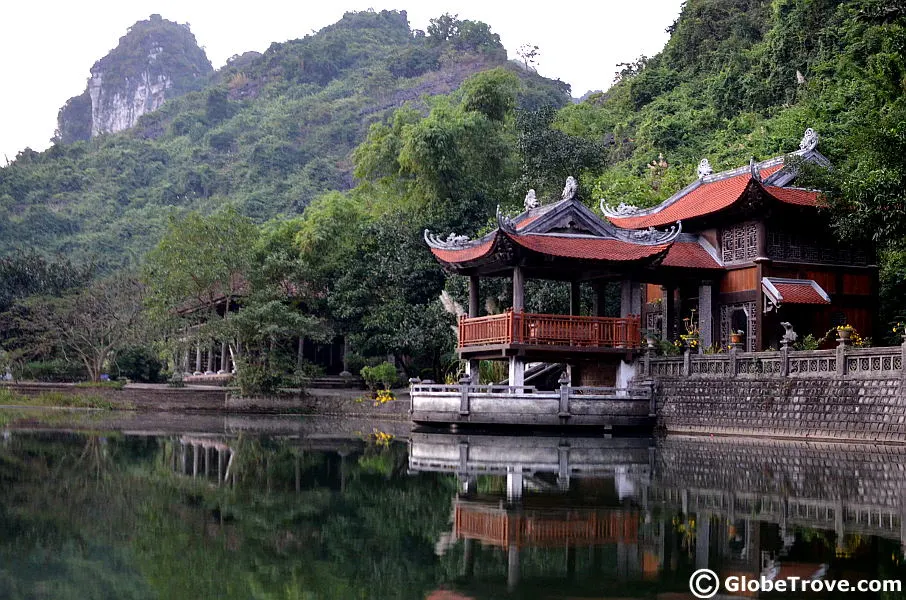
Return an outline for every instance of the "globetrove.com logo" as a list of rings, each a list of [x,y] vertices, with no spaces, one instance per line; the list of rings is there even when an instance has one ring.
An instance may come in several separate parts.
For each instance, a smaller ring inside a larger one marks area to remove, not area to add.
[[[763,576],[756,578],[749,578],[745,576],[730,576],[722,581],[716,573],[709,569],[699,569],[692,574],[689,581],[690,592],[697,598],[702,599],[714,598],[719,592],[734,593],[775,592],[781,593],[824,592],[902,592],[902,580],[860,580],[854,583],[847,580],[806,579],[797,577],[773,580]]]

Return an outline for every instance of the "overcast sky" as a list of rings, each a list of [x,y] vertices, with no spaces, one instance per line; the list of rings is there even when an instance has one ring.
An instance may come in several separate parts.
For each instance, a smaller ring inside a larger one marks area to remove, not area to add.
[[[29,0],[8,3],[0,20],[0,48],[2,83],[0,98],[0,166],[26,146],[38,150],[46,148],[55,129],[57,112],[67,99],[83,92],[92,64],[112,49],[129,26],[153,13],[181,23],[188,23],[216,69],[223,65],[228,57],[250,50],[264,51],[272,42],[300,38],[338,20],[346,10],[406,9],[412,28],[426,29],[429,19],[448,12],[464,19],[485,21],[498,34],[512,59],[521,43],[531,43],[540,47],[539,73],[571,83],[574,97],[590,90],[607,88],[613,79],[616,64],[659,52],[668,39],[665,29],[677,18],[682,0],[599,0],[595,2],[548,2],[539,4],[467,0],[399,0],[392,2],[342,0],[338,2],[171,0],[65,1]]]

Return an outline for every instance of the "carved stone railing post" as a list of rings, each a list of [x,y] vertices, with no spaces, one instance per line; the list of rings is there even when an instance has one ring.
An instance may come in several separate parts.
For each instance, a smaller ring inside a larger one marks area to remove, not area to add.
[[[731,377],[735,377],[737,374],[737,354],[740,343],[731,343],[729,351],[729,373]]]
[[[417,377],[409,378],[409,395],[410,399],[409,412],[410,416],[412,414],[414,407],[414,386],[415,386],[421,383],[421,379]]]
[[[691,349],[687,344],[683,356],[683,376],[687,377],[692,374],[691,361]]]
[[[644,358],[644,374],[647,378],[651,376],[651,360],[654,355],[656,347],[656,338],[650,334],[646,334],[645,338],[646,344],[646,348]],[[906,341],[904,341],[904,348],[906,348]]]
[[[470,414],[470,398],[469,394],[472,383],[472,377],[469,375],[464,375],[459,379],[461,397],[459,414],[464,416]]]
[[[781,339],[781,344],[780,377],[788,377],[789,373],[789,369],[790,341],[787,339]]]
[[[841,379],[847,375],[848,369],[846,351],[851,342],[849,336],[840,331],[837,340],[838,344],[836,348],[836,376]]]
[[[570,379],[567,373],[565,371],[559,379],[560,388],[559,407],[559,418],[567,418],[571,416],[569,403],[570,399]]]
[[[906,333],[904,333],[902,337],[903,337],[903,342],[901,345],[901,359],[900,376],[903,388],[906,387]]]

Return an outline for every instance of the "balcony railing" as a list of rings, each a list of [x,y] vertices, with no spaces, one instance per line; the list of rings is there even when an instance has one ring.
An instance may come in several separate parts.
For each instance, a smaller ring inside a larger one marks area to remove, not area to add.
[[[526,313],[509,310],[502,314],[471,318],[461,317],[459,324],[459,347],[519,344],[542,346],[598,348],[623,348],[633,349],[641,347],[641,319],[635,315],[624,318],[614,318]]]

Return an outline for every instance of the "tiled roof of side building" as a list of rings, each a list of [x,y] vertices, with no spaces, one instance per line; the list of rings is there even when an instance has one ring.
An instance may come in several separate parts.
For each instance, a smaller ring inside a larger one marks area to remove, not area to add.
[[[774,186],[765,186],[765,190],[778,200],[785,203],[789,204],[805,206],[819,206],[821,201],[821,193],[818,191],[799,188],[786,188]]]
[[[703,181],[698,185],[685,193],[681,192],[645,214],[636,216],[614,217],[610,219],[613,224],[624,229],[635,229],[668,225],[680,221],[713,213],[728,207],[738,200],[752,179],[750,171],[710,181]],[[782,163],[760,169],[759,174],[763,180],[782,168]]]
[[[791,279],[771,277],[765,277],[762,282],[762,286],[769,299],[778,304],[807,304],[826,305],[831,303],[828,294],[814,280],[806,279]]]

